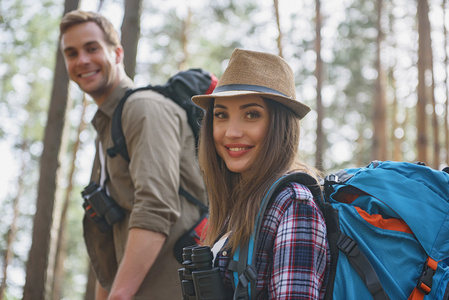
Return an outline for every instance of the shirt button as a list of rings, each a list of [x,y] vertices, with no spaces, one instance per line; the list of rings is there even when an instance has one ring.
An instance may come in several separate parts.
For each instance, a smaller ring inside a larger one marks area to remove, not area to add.
[[[222,254],[223,256],[227,256],[227,251],[223,251]]]

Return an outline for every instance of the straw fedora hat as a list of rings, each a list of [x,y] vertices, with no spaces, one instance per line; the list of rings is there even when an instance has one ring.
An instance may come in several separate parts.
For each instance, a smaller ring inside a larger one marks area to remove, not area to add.
[[[210,100],[220,97],[228,97],[246,95],[250,94],[257,95],[271,99],[284,105],[296,113],[301,120],[310,110],[310,108],[296,99],[295,85],[293,71],[284,59],[276,55],[260,52],[239,49],[235,49],[231,56],[229,63],[212,94],[204,95],[199,95],[192,97],[192,101],[203,109],[207,109]]]

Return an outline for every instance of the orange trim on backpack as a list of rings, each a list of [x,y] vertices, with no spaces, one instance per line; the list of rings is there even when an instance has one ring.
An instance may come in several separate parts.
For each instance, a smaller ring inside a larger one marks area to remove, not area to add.
[[[412,292],[408,299],[409,300],[423,300],[424,296],[425,295],[421,292],[415,287],[415,288]]]
[[[388,230],[391,230],[398,231],[406,233],[413,234],[413,233],[405,221],[398,219],[395,218],[385,219],[379,214],[375,214],[371,215],[365,211],[358,207],[355,207],[355,208],[362,218],[369,223],[374,226]]]
[[[433,269],[435,272],[438,266],[438,262],[429,257],[427,260],[427,265],[432,269]]]
[[[424,296],[425,296],[423,292],[418,289],[418,287],[415,287],[408,299],[409,300],[423,300]],[[429,257],[428,258],[426,261],[426,263],[429,267],[435,271],[437,271],[436,270],[438,266],[438,262]],[[424,290],[428,295],[431,291],[431,288],[426,285],[427,284],[421,283],[420,288],[420,289]]]

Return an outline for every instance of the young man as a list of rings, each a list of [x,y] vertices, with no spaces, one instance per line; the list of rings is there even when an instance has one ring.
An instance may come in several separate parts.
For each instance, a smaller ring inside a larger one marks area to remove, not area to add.
[[[93,98],[99,108],[91,122],[97,132],[95,157],[91,180],[104,188],[125,213],[125,219],[114,224],[112,230],[105,233],[100,232],[95,222],[86,215],[83,220],[84,236],[88,252],[97,277],[97,299],[178,299],[182,297],[177,270],[180,266],[173,254],[174,242],[199,219],[199,209],[177,194],[180,186],[205,203],[204,188],[195,156],[194,139],[184,110],[172,101],[153,91],[141,91],[130,96],[123,109],[122,124],[129,154],[131,159],[129,163],[120,155],[110,158],[105,151],[113,145],[111,138],[111,121],[114,110],[127,89],[135,87],[126,75],[122,63],[124,54],[117,33],[110,22],[101,15],[77,10],[64,16],[60,24],[60,43],[69,76],[79,87]]]

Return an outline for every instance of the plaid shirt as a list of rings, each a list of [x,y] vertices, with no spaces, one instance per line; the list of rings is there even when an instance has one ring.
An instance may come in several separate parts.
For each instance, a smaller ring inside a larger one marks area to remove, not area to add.
[[[257,299],[323,299],[328,278],[330,263],[330,254],[326,234],[326,227],[323,215],[313,199],[311,192],[305,186],[295,183],[290,183],[279,193],[264,215],[256,252],[257,288]],[[215,266],[219,267],[223,277],[228,298],[232,299],[233,289],[233,274],[227,267],[232,258],[227,251],[220,251],[215,262]]]

